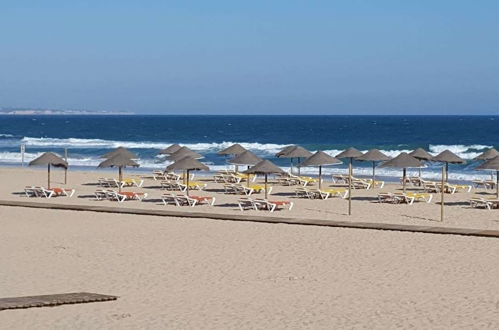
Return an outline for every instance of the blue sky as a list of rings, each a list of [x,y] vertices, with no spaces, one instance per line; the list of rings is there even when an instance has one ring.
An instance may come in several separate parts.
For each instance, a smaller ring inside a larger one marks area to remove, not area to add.
[[[335,1],[270,1],[19,1],[0,1],[0,106],[134,111],[140,113],[183,114],[499,114],[499,1],[424,1],[357,1],[353,0]]]

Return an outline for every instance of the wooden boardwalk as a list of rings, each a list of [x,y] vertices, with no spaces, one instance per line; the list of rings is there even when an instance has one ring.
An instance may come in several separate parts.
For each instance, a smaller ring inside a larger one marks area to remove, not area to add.
[[[499,230],[486,230],[467,228],[446,227],[432,226],[424,226],[408,224],[396,224],[365,222],[357,222],[330,220],[310,219],[287,217],[276,217],[270,216],[248,215],[243,213],[233,214],[226,214],[202,212],[188,212],[182,211],[160,210],[140,209],[124,207],[117,207],[82,205],[74,205],[51,203],[45,203],[26,201],[20,201],[0,200],[0,206],[23,207],[33,208],[54,209],[97,212],[124,214],[141,215],[175,217],[192,218],[205,218],[217,220],[244,221],[270,223],[276,223],[302,225],[308,225],[349,228],[379,230],[383,230],[424,233],[458,235],[499,238]]]
[[[93,302],[98,302],[116,300],[116,296],[105,295],[85,292],[81,292],[77,293],[70,293],[47,295],[31,296],[0,298],[0,311],[10,309],[19,309],[37,307],[48,307],[66,304],[88,303]]]

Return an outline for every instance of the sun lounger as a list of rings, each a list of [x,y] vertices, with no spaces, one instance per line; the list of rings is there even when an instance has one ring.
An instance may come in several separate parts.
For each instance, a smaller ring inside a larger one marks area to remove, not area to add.
[[[255,210],[257,209],[254,202],[251,198],[239,198],[238,200],[238,204],[239,208],[241,211],[248,210]]]
[[[38,188],[34,186],[26,186],[24,189],[24,190],[26,197],[40,197],[39,194]]]
[[[255,193],[258,193],[265,192],[265,186],[263,185],[250,185],[249,188],[253,189],[254,194]],[[271,186],[266,188],[268,189],[268,194],[271,194],[273,187]]]
[[[277,209],[279,208],[283,208],[284,206],[288,206],[288,210],[292,210],[294,203],[290,201],[272,201],[265,199],[255,199],[254,202],[255,206],[257,210],[269,210],[267,211],[273,212]]]
[[[370,188],[371,187],[371,183],[367,181],[360,179],[356,179],[355,177],[352,181],[352,188],[355,189],[366,189],[366,190]]]
[[[299,187],[295,189],[295,194],[297,198],[312,198],[310,194],[308,189],[303,187]]]
[[[99,189],[94,192],[94,193],[97,200],[104,200],[108,199],[108,195],[112,190]]]
[[[410,197],[415,197],[413,198],[417,201],[423,201],[427,203],[429,203],[432,201],[433,195],[434,194],[428,193],[415,193],[409,192],[405,194]]]
[[[197,205],[204,204],[206,204],[210,206],[213,206],[216,200],[216,198],[212,196],[190,196],[190,198],[197,200]]]
[[[399,204],[404,203],[410,205],[412,205],[415,199],[415,197],[402,193],[400,193],[382,192],[378,194],[378,202],[381,203],[386,203]]]
[[[334,174],[333,173],[332,178],[333,183],[348,183],[349,176],[348,175],[338,174]]]
[[[175,194],[165,193],[163,195],[162,193],[161,199],[164,205],[173,204],[177,206],[179,206],[176,199],[176,195]]]
[[[204,190],[207,186],[207,184],[202,182],[194,181],[193,182],[189,182],[189,189],[196,190]]]
[[[496,184],[495,181],[489,180],[473,180],[472,183],[475,188],[494,189]]]
[[[50,190],[54,192],[54,196],[60,196],[71,197],[74,195],[75,191],[75,189],[69,188],[62,188],[54,187],[56,188],[46,189],[44,190],[48,191]]]
[[[321,191],[329,193],[329,197],[339,197],[343,199],[344,199],[348,197],[348,189],[342,188],[339,188],[335,189],[324,189]]]
[[[308,193],[309,193],[310,198],[319,199],[327,199],[330,197],[330,193],[322,190],[316,189],[309,189]]]
[[[242,194],[250,196],[254,191],[254,189],[250,187],[247,187],[241,184],[225,184],[224,187],[225,193],[228,194]]]
[[[183,195],[176,195],[175,199],[176,199],[178,207],[179,206],[189,206],[194,207],[198,202],[198,200],[182,194]]]
[[[385,184],[385,182],[383,181],[379,181],[377,180],[373,181],[372,179],[371,179],[364,180],[370,184],[370,188],[383,188]]]
[[[121,181],[121,185],[122,187],[129,186],[133,186],[140,187],[143,185],[144,181],[145,180],[140,179],[126,178]]]
[[[490,210],[493,208],[499,208],[499,199],[493,198],[488,199],[481,197],[479,197],[475,196],[469,200],[470,206],[474,208],[484,207]]]
[[[123,200],[137,200],[141,201],[145,199],[148,195],[147,193],[139,192],[125,191],[123,191],[117,195],[121,195],[125,197],[124,198]]]

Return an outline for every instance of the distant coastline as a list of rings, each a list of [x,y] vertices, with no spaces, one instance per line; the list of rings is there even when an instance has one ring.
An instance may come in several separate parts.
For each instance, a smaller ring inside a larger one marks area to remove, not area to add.
[[[15,116],[34,115],[133,115],[136,114],[132,112],[114,111],[107,111],[85,110],[57,109],[43,109],[21,108],[0,108],[0,115],[11,115]]]

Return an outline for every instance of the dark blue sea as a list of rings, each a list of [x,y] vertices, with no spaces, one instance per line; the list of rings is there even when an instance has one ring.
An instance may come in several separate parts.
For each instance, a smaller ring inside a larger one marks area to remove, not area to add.
[[[217,155],[218,151],[236,142],[251,150],[260,156],[271,160],[284,167],[289,167],[289,159],[275,159],[275,153],[289,144],[298,144],[312,151],[323,150],[333,155],[352,145],[362,151],[377,147],[391,157],[403,151],[410,151],[418,147],[422,147],[434,154],[449,149],[468,161],[465,165],[452,165],[450,179],[462,180],[489,175],[473,170],[477,163],[472,159],[487,148],[499,146],[499,116],[138,116],[5,116],[0,116],[0,164],[20,164],[20,145],[25,144],[27,161],[46,151],[53,151],[62,155],[68,147],[70,165],[77,168],[86,167],[94,168],[100,161],[99,156],[116,147],[123,146],[139,154],[141,167],[146,170],[164,168],[167,163],[157,152],[173,143],[182,144],[204,155],[203,161],[214,170],[228,167],[225,158]],[[438,165],[430,163],[424,173],[428,178],[439,177]],[[370,174],[370,164],[355,163],[357,174]],[[397,170],[380,169],[379,174],[386,176],[400,176]],[[345,165],[330,167],[329,172],[343,172]],[[315,169],[304,169],[305,172],[314,173]]]

